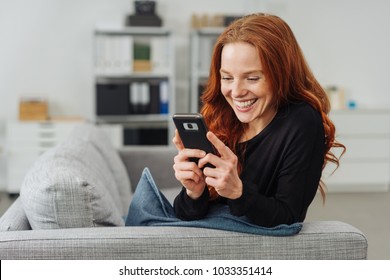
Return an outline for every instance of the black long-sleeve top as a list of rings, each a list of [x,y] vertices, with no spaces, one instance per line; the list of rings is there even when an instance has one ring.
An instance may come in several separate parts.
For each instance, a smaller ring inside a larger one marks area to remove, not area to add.
[[[237,199],[228,199],[221,197],[216,201],[210,201],[207,187],[200,198],[194,200],[188,197],[184,188],[175,199],[174,207],[177,217],[184,220],[202,219],[208,212],[210,203],[223,203],[228,205],[231,213],[236,216],[246,216],[252,223],[263,226],[270,227],[282,224],[291,224],[297,222],[302,222],[305,218],[307,210],[315,195],[320,181],[324,159],[325,138],[322,120],[319,112],[306,103],[290,104],[280,109],[270,124],[257,135],[248,141],[239,144],[238,149],[244,149],[243,158],[243,170],[240,176],[243,184],[243,192],[241,197]]]

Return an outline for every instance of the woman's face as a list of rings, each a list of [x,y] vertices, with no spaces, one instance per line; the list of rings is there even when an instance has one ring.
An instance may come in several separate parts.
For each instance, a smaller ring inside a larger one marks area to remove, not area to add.
[[[240,42],[226,44],[222,49],[220,74],[221,76],[221,91],[227,101],[233,109],[238,119],[244,123],[248,123],[250,127],[258,132],[262,130],[267,123],[273,118],[275,112],[271,105],[273,94],[270,89],[269,84],[262,71],[262,64],[255,47],[247,43]]]

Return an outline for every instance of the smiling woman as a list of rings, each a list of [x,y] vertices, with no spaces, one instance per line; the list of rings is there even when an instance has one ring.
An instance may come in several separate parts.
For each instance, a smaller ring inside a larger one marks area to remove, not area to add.
[[[291,224],[304,221],[308,209],[318,189],[325,195],[323,186],[320,182],[322,170],[329,161],[338,165],[338,159],[330,150],[334,147],[346,148],[335,140],[335,126],[328,117],[330,106],[326,94],[310,70],[292,31],[282,19],[276,16],[263,14],[251,14],[235,21],[220,35],[214,48],[208,83],[202,96],[203,106],[201,111],[209,128],[208,138],[218,151],[218,155],[209,154],[205,156],[195,150],[184,149],[177,134],[174,140],[179,152],[175,159],[174,166],[176,177],[184,186],[181,193],[176,197],[174,206],[176,215],[183,220],[202,219],[216,205],[227,205],[232,216],[244,217],[254,224],[269,227],[281,224]],[[187,162],[190,157],[200,157],[198,165]],[[208,162],[216,168],[206,167],[201,171]]]
[[[323,169],[329,161],[338,165],[339,160],[330,150],[335,147],[346,148],[335,140],[335,127],[327,115],[330,109],[329,100],[306,63],[299,46],[289,26],[277,16],[261,14],[252,14],[236,20],[219,36],[213,52],[208,83],[202,96],[203,105],[201,112],[208,127],[207,138],[214,147],[212,154],[199,149],[185,147],[177,130],[172,141],[177,149],[173,166],[176,179],[183,185],[172,206],[162,195],[148,170],[144,171],[131,203],[126,221],[127,226],[152,225],[169,225],[214,228],[250,233],[280,235],[291,235],[300,231],[308,209],[318,189],[325,195],[320,181]]]

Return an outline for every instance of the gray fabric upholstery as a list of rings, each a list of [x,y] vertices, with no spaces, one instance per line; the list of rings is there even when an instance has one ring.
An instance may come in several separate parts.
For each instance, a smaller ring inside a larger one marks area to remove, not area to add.
[[[24,213],[22,202],[19,198],[0,219],[0,259],[4,260],[9,259],[363,259],[367,258],[367,241],[363,233],[349,224],[335,221],[329,221],[305,222],[301,232],[297,235],[285,237],[265,236],[199,228],[175,227],[96,227],[30,230],[29,221]],[[145,166],[149,167],[162,190],[171,202],[180,189],[180,185],[175,181],[172,167],[175,150],[171,147],[133,147],[119,150],[119,154],[131,179],[132,187],[135,188],[142,171]],[[91,156],[85,159],[94,170],[99,163],[93,161],[105,161],[104,157]],[[99,176],[91,180],[87,180],[92,184],[106,185],[108,179],[103,176]],[[48,176],[59,176],[60,170],[49,169],[41,170],[37,169],[34,171],[44,173]],[[121,198],[117,196],[111,196],[114,203],[121,205]],[[68,143],[78,143],[71,139]],[[85,177],[86,173],[80,172]]]
[[[18,197],[11,206],[7,210],[5,214],[1,216],[0,221],[0,232],[3,231],[14,231],[31,230],[31,227],[27,218],[21,202],[20,197]]]
[[[76,136],[61,143],[53,149],[43,154],[34,164],[27,174],[22,184],[20,195],[23,206],[32,229],[45,229],[102,226],[112,225],[123,226],[123,210],[121,202],[121,195],[111,169],[102,155],[90,141],[85,141]]]
[[[118,205],[120,208],[121,212],[123,216],[127,214],[131,198],[131,185],[127,170],[117,152],[111,143],[109,139],[102,130],[98,129],[95,125],[89,124],[83,124],[76,127],[70,136],[70,140],[76,138],[91,144],[99,153],[102,157],[107,166],[114,178],[117,188],[115,192],[119,192],[119,201],[122,202]]]
[[[131,180],[132,190],[134,191],[144,168],[148,167],[162,190],[171,188],[180,187],[180,183],[174,178],[173,162],[173,158],[177,152],[175,148],[164,146],[131,146],[120,149],[119,153],[126,167]]]
[[[0,249],[0,259],[7,259],[78,259],[318,259],[365,259],[367,255],[367,243],[363,234],[350,225],[339,222],[314,222],[306,223],[300,234],[292,237],[277,237],[246,234],[216,230],[195,228],[157,227],[134,227],[77,229],[38,231],[20,231],[13,234],[8,232],[1,234]]]

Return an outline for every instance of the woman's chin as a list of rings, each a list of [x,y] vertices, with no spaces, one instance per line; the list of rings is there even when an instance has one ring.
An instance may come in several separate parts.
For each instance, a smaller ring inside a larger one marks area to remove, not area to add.
[[[253,119],[252,115],[246,114],[240,112],[236,112],[236,116],[240,122],[245,123],[250,123]]]

